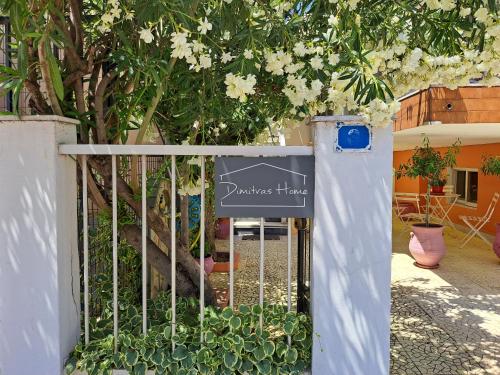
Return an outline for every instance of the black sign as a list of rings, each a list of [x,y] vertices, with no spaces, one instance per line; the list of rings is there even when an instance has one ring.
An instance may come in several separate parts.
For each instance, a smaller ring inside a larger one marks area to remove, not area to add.
[[[215,182],[216,216],[223,217],[312,217],[314,210],[314,156],[288,156],[286,157],[217,157],[215,161]]]

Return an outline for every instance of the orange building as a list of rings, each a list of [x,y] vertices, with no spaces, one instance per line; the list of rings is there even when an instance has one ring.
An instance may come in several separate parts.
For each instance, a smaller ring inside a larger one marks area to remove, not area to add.
[[[410,158],[415,147],[421,145],[423,136],[428,136],[431,146],[440,150],[444,147],[449,146],[459,139],[461,144],[456,167],[447,171],[447,183],[459,197],[449,216],[454,223],[463,224],[459,217],[460,215],[475,216],[484,216],[494,192],[500,192],[500,177],[483,175],[480,170],[483,155],[500,155],[500,87],[467,86],[452,90],[441,87],[432,87],[426,90],[410,94],[400,99],[401,108],[393,124],[394,138],[394,159],[393,164],[395,169]],[[426,182],[421,179],[403,178],[395,181],[395,192],[426,193]],[[491,221],[483,228],[484,232],[492,234],[495,232],[495,223],[500,223],[500,203],[494,213]]]

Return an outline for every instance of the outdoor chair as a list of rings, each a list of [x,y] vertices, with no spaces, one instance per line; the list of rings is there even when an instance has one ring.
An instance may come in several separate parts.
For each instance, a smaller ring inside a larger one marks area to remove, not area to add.
[[[469,232],[465,235],[461,248],[463,248],[473,237],[477,235],[479,237],[489,245],[492,244],[488,240],[480,231],[491,219],[500,196],[500,193],[496,192],[493,196],[489,206],[484,216],[459,216],[460,219],[470,228]]]
[[[425,219],[424,215],[421,210],[420,205],[420,197],[418,193],[408,193],[396,192],[394,195],[394,212],[399,219],[405,226],[410,227],[410,223],[415,222],[420,222]],[[415,210],[418,212],[407,212]]]

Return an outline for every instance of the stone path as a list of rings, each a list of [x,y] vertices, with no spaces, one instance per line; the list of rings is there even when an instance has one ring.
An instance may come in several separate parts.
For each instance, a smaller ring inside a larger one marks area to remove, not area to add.
[[[445,234],[448,251],[438,270],[424,270],[413,266],[413,260],[407,250],[406,230],[398,223],[394,223],[395,233],[393,247],[392,282],[391,374],[445,375],[458,374],[500,374],[500,263],[489,247],[479,239],[472,240],[463,250],[459,248],[464,234],[446,227]]]
[[[490,248],[480,240],[473,239],[463,250],[459,248],[464,233],[447,228],[445,232],[448,253],[437,270],[424,270],[413,266],[413,260],[407,250],[407,230],[395,221],[394,230],[392,276],[391,353],[391,375],[432,375],[485,374],[500,375],[500,263]],[[235,302],[249,304],[258,303],[259,251],[259,241],[238,241],[235,246],[241,254],[240,270],[235,273]],[[265,301],[286,303],[286,241],[266,241],[265,278]],[[292,295],[295,303],[296,283],[296,237],[294,237]],[[213,274],[210,279],[218,286],[226,287],[228,278],[227,274]],[[227,249],[227,241],[221,241],[218,247]]]

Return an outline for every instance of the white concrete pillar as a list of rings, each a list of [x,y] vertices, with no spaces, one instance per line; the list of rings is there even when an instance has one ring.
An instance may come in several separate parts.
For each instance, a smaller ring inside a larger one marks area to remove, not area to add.
[[[26,116],[21,119],[13,116],[0,116],[0,375],[60,375],[63,370],[63,363],[79,338],[80,325],[79,270],[77,242],[77,208],[76,163],[71,157],[58,155],[58,143],[76,143],[76,127],[77,121],[56,116]]]
[[[317,117],[313,122],[315,133],[315,213],[313,233],[312,270],[312,302],[314,331],[312,371],[314,375],[368,375],[389,374],[390,303],[391,227],[392,155],[393,146],[391,127],[373,129],[373,140],[371,152],[336,152],[335,147],[335,128],[338,121],[360,123],[363,119],[353,116]]]

